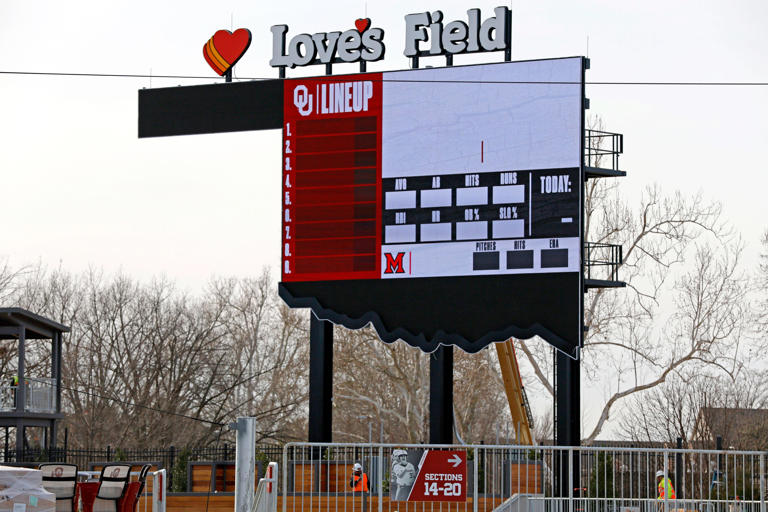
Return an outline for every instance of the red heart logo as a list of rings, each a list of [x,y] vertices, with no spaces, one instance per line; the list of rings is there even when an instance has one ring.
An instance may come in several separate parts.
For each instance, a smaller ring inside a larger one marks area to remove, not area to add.
[[[216,71],[222,77],[242,56],[247,50],[251,42],[251,32],[247,29],[241,28],[232,33],[227,30],[218,30],[207,42],[203,48],[203,54],[205,59],[214,71]]]
[[[355,26],[356,28],[361,34],[370,26],[371,22],[370,18],[363,18],[355,20]]]

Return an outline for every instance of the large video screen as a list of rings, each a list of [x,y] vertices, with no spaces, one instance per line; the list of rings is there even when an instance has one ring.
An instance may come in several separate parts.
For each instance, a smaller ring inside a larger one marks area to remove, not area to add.
[[[472,352],[509,336],[543,335],[566,349],[578,345],[581,338],[581,248],[583,100],[583,63],[581,58],[558,59],[286,80],[284,84],[283,152],[282,273],[281,294],[292,305],[311,306],[317,315],[354,328],[371,321],[386,341],[399,337],[428,351],[450,342]],[[473,325],[461,317],[482,312]]]

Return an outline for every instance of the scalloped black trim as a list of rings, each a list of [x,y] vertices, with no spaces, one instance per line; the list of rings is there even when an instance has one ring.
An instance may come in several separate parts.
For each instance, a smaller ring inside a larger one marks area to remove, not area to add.
[[[316,296],[296,296],[286,287],[296,283],[281,283],[277,286],[279,295],[291,308],[310,308],[319,319],[327,320],[350,329],[360,329],[371,323],[383,342],[392,343],[400,339],[408,344],[425,352],[430,353],[438,349],[440,345],[454,345],[469,353],[476,353],[492,343],[506,340],[512,337],[523,339],[540,336],[560,351],[575,357],[577,345],[569,342],[537,322],[526,328],[511,324],[503,328],[489,331],[476,338],[469,339],[461,334],[445,332],[441,328],[428,337],[422,332],[413,332],[417,329],[403,327],[387,328],[385,321],[378,312],[370,310],[353,317],[338,311],[331,306],[322,304]],[[578,340],[578,332],[573,334]]]

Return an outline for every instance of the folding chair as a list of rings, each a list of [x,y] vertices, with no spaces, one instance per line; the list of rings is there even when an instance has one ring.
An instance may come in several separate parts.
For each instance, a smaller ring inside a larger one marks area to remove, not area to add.
[[[118,503],[124,494],[130,478],[131,465],[126,464],[111,464],[103,466],[99,480],[99,487],[97,495],[93,505],[93,512],[118,512]]]
[[[42,484],[45,489],[55,495],[56,503],[55,511],[73,512],[75,509],[76,486],[78,466],[70,464],[46,463],[38,465],[42,475]]]

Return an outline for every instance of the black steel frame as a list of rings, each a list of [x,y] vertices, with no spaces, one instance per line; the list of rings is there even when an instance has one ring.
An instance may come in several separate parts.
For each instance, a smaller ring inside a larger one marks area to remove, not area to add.
[[[623,262],[623,249],[621,245],[615,244],[585,242],[585,258],[584,262],[586,275],[586,279],[596,279],[619,282],[619,270]],[[599,272],[599,269],[606,269],[606,272]]]
[[[585,166],[619,171],[619,157],[623,152],[623,134],[616,133],[598,130],[587,129],[585,132]],[[603,158],[607,159],[610,165],[605,165]]]

